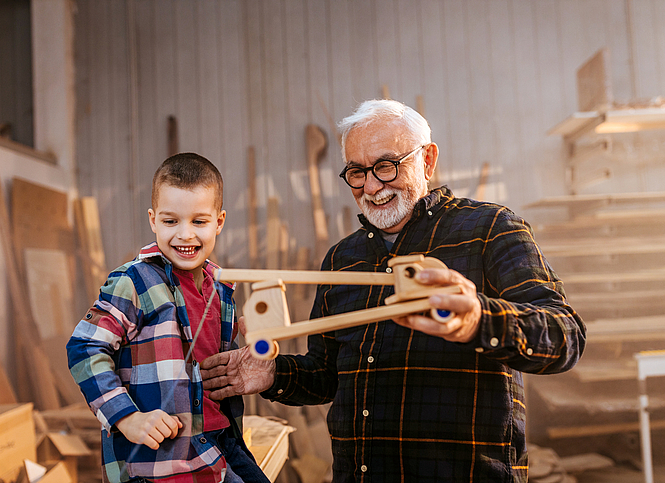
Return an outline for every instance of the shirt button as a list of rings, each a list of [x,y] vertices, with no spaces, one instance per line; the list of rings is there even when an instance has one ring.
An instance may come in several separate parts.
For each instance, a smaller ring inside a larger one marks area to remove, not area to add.
[[[490,345],[493,347],[497,347],[499,343],[499,341],[496,337],[492,337],[490,341]]]
[[[432,216],[433,214],[431,210],[428,210],[427,213],[429,216]]]
[[[363,410],[363,416],[367,417],[368,415],[369,417],[369,411],[367,410]]]
[[[367,236],[369,237],[367,238],[371,238],[370,239],[374,237],[374,233],[373,232],[369,232]]]
[[[531,355],[533,354],[533,350],[532,348],[528,348],[526,352],[528,354],[526,355]]]
[[[369,356],[367,359],[367,360],[369,363],[373,363],[374,362],[374,358],[373,356]]]
[[[479,353],[485,352],[483,351],[485,350],[481,347],[477,347],[476,349],[475,347],[475,351]]]
[[[360,468],[363,473],[368,471],[366,470],[368,469],[366,465],[362,465],[361,468]]]
[[[204,437],[202,437],[199,439],[200,443],[204,444],[207,443],[207,439]]]
[[[386,272],[388,273],[392,273],[392,269],[393,268],[389,267],[387,269],[386,267]]]
[[[281,395],[284,391],[283,389],[279,389],[277,392],[278,395]]]
[[[195,399],[194,402],[194,406],[197,407],[199,406],[200,402],[200,400],[199,399]]]

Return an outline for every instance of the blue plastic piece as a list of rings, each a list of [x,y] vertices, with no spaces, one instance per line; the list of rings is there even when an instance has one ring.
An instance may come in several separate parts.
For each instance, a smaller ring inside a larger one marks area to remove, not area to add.
[[[270,344],[265,340],[259,340],[254,344],[254,348],[256,352],[257,353],[263,355],[267,354],[269,352],[270,348]]]

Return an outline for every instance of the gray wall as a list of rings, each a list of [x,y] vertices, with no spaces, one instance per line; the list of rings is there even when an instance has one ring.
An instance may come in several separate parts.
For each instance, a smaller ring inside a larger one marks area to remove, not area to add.
[[[346,205],[356,212],[352,196],[336,176],[342,166],[331,123],[349,114],[358,101],[381,96],[385,85],[392,97],[415,107],[419,95],[441,152],[437,176],[459,195],[474,195],[482,163],[490,162],[490,178],[484,198],[506,204],[522,215],[522,205],[542,197],[565,194],[565,153],[561,139],[547,136],[545,132],[577,109],[576,69],[602,46],[610,48],[614,98],[623,101],[665,94],[665,29],[665,0],[300,0],[77,0],[76,40],[78,160],[80,193],[98,197],[103,219],[103,236],[110,269],[153,238],[146,219],[152,173],[167,154],[167,116],[178,118],[180,151],[197,151],[215,162],[225,176],[227,221],[217,253],[220,259],[237,267],[247,267],[246,218],[246,153],[249,145],[256,147],[262,244],[265,250],[266,199],[278,196],[293,245],[313,247],[314,239],[307,180],[304,133],[307,123],[318,123],[327,133],[330,147],[320,166],[331,238],[343,237],[341,214]],[[591,189],[608,191],[617,189],[658,190],[665,177],[656,166],[648,165]]]

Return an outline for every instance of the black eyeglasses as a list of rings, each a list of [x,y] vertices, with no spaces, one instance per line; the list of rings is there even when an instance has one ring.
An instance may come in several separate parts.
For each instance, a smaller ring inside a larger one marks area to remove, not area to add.
[[[422,145],[395,160],[379,158],[371,167],[363,168],[356,166],[346,166],[339,175],[352,188],[358,189],[363,187],[366,181],[367,173],[371,171],[375,178],[384,183],[394,181],[398,175],[398,166],[407,158],[415,153],[427,145]]]

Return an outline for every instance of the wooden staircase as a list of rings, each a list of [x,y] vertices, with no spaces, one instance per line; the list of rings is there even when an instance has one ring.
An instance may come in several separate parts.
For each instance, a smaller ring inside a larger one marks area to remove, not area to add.
[[[665,349],[665,213],[665,193],[623,193],[610,195],[577,195],[545,199],[527,206],[530,220],[546,219],[556,221],[532,224],[536,238],[547,260],[562,280],[570,303],[583,318],[587,326],[587,348],[580,362],[568,373],[551,376],[527,376],[530,434],[534,443],[557,448],[562,451],[571,446],[600,444],[598,436],[638,431],[638,399],[637,366],[632,354],[644,350]],[[665,429],[665,384],[651,386],[652,429]]]

